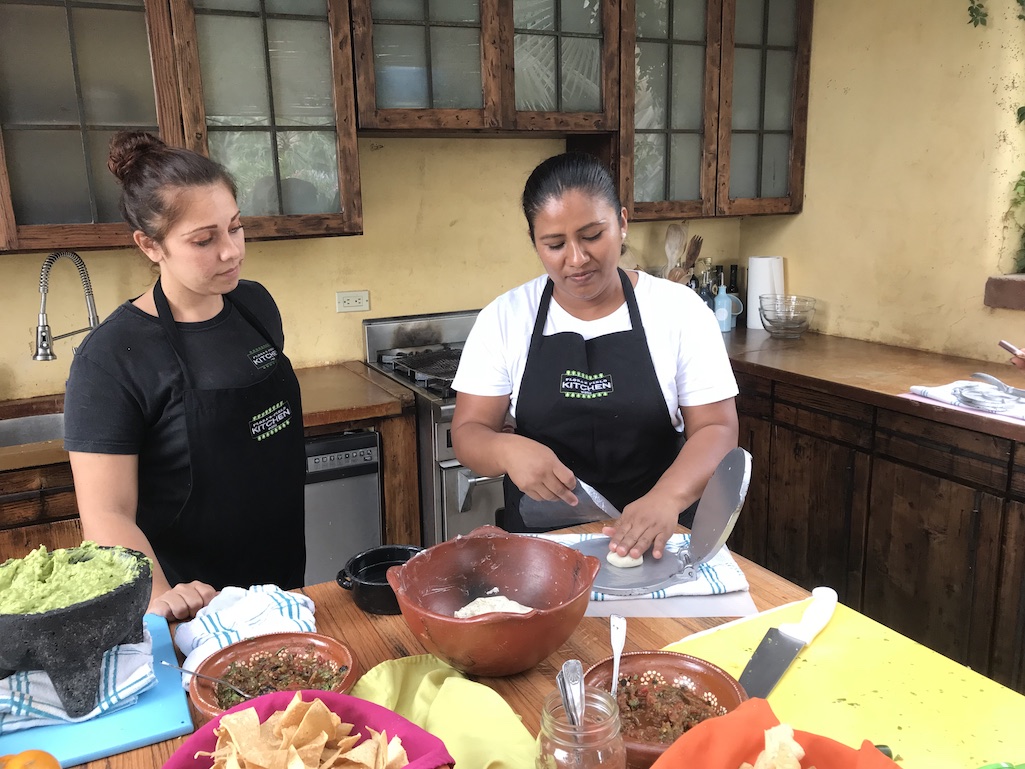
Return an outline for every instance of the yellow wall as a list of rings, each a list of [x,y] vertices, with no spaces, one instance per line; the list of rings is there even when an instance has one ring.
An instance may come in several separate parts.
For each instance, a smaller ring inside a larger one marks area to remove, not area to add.
[[[857,3],[820,2],[815,4],[811,76],[805,207],[800,216],[746,219],[741,225],[739,256],[774,254],[784,255],[787,290],[819,299],[814,328],[825,333],[991,360],[1007,360],[995,343],[1002,337],[1025,344],[1025,316],[1020,312],[985,308],[982,297],[987,276],[1011,272],[1019,235],[1007,216],[1013,183],[1025,166],[1025,126],[1015,125],[1015,109],[1025,104],[1025,23],[1015,18],[1019,8],[1013,0],[988,0],[989,26],[976,28],[967,25],[967,2],[861,0]]]
[[[858,3],[816,2],[813,41],[805,208],[799,216],[690,221],[688,233],[705,237],[703,253],[724,264],[763,254],[784,255],[788,290],[820,299],[814,327],[821,332],[981,358],[1006,359],[994,342],[1004,337],[1025,345],[1022,313],[984,308],[982,297],[986,276],[1010,271],[1018,243],[1007,216],[1011,184],[1025,166],[1025,128],[1015,125],[1015,109],[1024,103],[1025,24],[1015,18],[1017,6],[1012,0],[989,0],[990,26],[976,29],[965,24],[967,3],[911,0],[898,4],[864,0]],[[476,307],[541,270],[527,238],[518,198],[527,174],[539,160],[564,149],[556,139],[365,139],[360,140],[365,236],[250,243],[244,276],[267,284],[281,306],[286,328],[286,351],[299,367],[362,358],[361,319]],[[38,273],[43,254],[0,255],[0,400],[64,391],[73,340],[59,340],[54,363],[31,362],[38,301]],[[152,281],[147,262],[131,250],[83,253],[91,272],[101,317]],[[48,308],[54,334],[83,326],[85,317],[77,276],[68,261],[54,266]],[[657,269],[664,263],[663,237],[668,223],[631,224],[625,264]],[[370,313],[334,313],[335,290],[370,289]]]

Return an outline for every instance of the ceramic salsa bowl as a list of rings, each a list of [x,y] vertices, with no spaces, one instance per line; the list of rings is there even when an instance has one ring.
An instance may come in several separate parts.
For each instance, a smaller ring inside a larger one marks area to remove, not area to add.
[[[666,651],[625,652],[621,656],[619,676],[621,682],[633,675],[660,675],[666,682],[684,686],[714,707],[721,715],[732,711],[749,698],[737,680],[724,670],[705,660],[682,653]],[[670,746],[662,743],[644,741],[631,736],[624,726],[624,743],[626,748],[628,769],[647,769]],[[611,692],[613,661],[611,656],[596,663],[584,672],[584,683]]]
[[[528,670],[559,648],[577,627],[586,610],[593,581],[600,567],[600,560],[550,540],[511,534],[493,526],[486,526],[426,549],[401,566],[391,567],[386,574],[397,598],[402,615],[415,635],[428,650],[461,671],[482,676],[508,676]],[[463,619],[456,618],[453,613],[476,598],[497,593],[534,609],[526,614],[491,613]]]

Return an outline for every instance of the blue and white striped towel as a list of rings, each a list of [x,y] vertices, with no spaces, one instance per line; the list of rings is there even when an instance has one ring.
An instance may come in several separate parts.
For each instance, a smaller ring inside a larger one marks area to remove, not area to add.
[[[316,632],[313,601],[305,595],[284,591],[274,585],[255,585],[250,588],[226,587],[190,621],[179,625],[175,633],[175,643],[186,657],[183,667],[194,671],[202,661],[219,649],[243,639],[280,632]],[[183,672],[182,679],[183,688],[187,688],[192,675]]]
[[[84,716],[71,718],[64,709],[48,675],[42,671],[16,672],[0,681],[0,735],[6,734],[38,726],[87,721],[101,714],[117,710],[135,703],[139,695],[156,684],[156,676],[153,669],[152,638],[144,628],[144,640],[138,644],[121,644],[107,651],[102,659],[98,703],[95,708]]]
[[[627,596],[601,593],[596,591],[591,592],[590,600],[595,601],[635,600],[645,598],[661,599],[682,596],[714,595],[749,590],[749,584],[744,574],[726,547],[724,545],[714,556],[697,568],[698,577],[692,581],[673,584],[667,588],[644,595],[633,595]],[[539,534],[539,536],[569,545],[594,538],[606,538],[600,534]],[[667,543],[666,550],[677,553],[683,548],[689,545],[690,534],[673,534]]]

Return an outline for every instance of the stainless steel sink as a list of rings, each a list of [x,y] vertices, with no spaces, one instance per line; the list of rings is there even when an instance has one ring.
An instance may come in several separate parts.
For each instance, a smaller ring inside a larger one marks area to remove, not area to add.
[[[63,439],[64,433],[64,413],[55,413],[0,420],[0,448],[53,440]]]

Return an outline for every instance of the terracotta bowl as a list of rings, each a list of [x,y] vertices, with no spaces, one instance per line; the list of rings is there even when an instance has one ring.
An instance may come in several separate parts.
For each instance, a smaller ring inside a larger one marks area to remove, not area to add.
[[[71,717],[81,717],[95,708],[99,690],[103,654],[120,643],[141,643],[143,639],[143,619],[150,597],[152,578],[150,562],[143,553],[123,548],[126,559],[138,561],[139,569],[135,578],[100,596],[66,607],[34,614],[0,614],[0,680],[16,671],[43,670],[49,675],[62,705]]]
[[[329,636],[315,633],[290,632],[269,634],[247,639],[234,643],[215,652],[200,663],[195,672],[199,674],[221,678],[232,663],[248,661],[257,652],[274,653],[284,649],[294,653],[305,652],[312,646],[317,655],[348,669],[344,679],[331,691],[346,694],[355,683],[360,674],[352,652],[347,645]],[[189,686],[189,695],[193,705],[206,719],[218,717],[224,710],[219,706],[216,695],[217,683],[192,675]],[[252,694],[259,695],[264,693],[254,692]]]
[[[569,638],[585,613],[593,581],[600,567],[599,559],[552,541],[534,537],[510,534],[494,526],[486,526],[426,549],[401,566],[389,568],[387,575],[406,623],[424,646],[432,653],[461,671],[482,676],[508,676],[528,670],[554,652]],[[526,614],[492,613],[458,620],[453,613],[476,598],[496,592],[533,609]]]
[[[624,652],[621,656],[619,675],[621,680],[635,674],[641,675],[650,671],[661,674],[668,683],[685,678],[694,684],[691,690],[702,696],[708,693],[724,714],[736,708],[749,697],[737,681],[725,671],[712,663],[690,655],[667,651]],[[627,769],[647,769],[668,748],[668,744],[641,741],[633,738],[624,730],[624,741],[627,753]],[[613,662],[612,657],[607,657],[588,668],[584,675],[585,684],[611,691]]]

